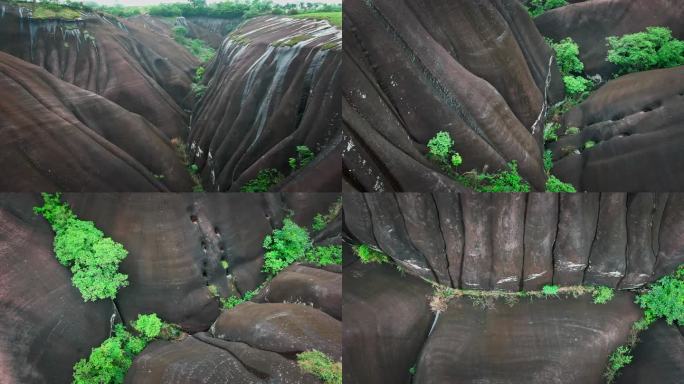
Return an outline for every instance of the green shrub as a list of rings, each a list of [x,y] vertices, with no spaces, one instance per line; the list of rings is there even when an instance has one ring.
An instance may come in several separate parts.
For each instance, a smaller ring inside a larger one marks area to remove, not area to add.
[[[233,308],[238,305],[248,301],[252,299],[268,282],[268,279],[262,285],[255,289],[250,291],[246,291],[241,297],[237,296],[232,296],[228,298],[224,298],[220,299],[221,305],[224,309],[229,309]]]
[[[221,263],[222,268],[226,270],[229,268],[229,264],[228,261],[224,260],[222,260]]]
[[[436,134],[436,136],[429,140],[427,146],[429,150],[430,155],[434,158],[444,162],[447,158],[452,149],[454,143],[450,136],[448,132],[441,131]]]
[[[550,150],[545,150],[543,157],[543,159],[544,169],[548,175],[553,166],[553,158],[552,151]]]
[[[295,157],[289,158],[288,162],[290,167],[293,171],[302,168],[308,164],[314,159],[315,155],[307,146],[297,146],[296,149],[297,154],[295,159]]]
[[[458,153],[456,153],[452,155],[451,160],[451,164],[453,167],[457,167],[461,165],[463,160],[462,159],[461,155]]]
[[[574,135],[579,134],[580,130],[578,127],[570,127],[566,129],[565,134],[568,135]]]
[[[519,175],[516,161],[511,161],[508,165],[508,170],[498,172],[493,174],[487,173],[477,173],[462,175],[459,176],[459,180],[465,185],[479,192],[530,192],[530,185]]]
[[[274,230],[271,235],[267,235],[264,240],[263,246],[266,251],[264,257],[264,265],[262,270],[271,276],[274,276],[283,269],[304,257],[312,247],[308,231],[295,223],[289,218],[284,219],[282,228]]]
[[[378,263],[380,264],[385,263],[389,263],[389,257],[385,254],[379,251],[372,249],[369,245],[365,244],[361,244],[353,247],[354,252],[357,254],[362,263]]]
[[[549,175],[547,179],[545,188],[547,192],[554,192],[573,193],[577,192],[575,188],[572,184],[563,182],[553,175]]]
[[[260,170],[255,178],[249,181],[241,187],[241,192],[267,192],[273,187],[282,181],[284,177],[277,169],[271,168]]]
[[[99,347],[92,349],[91,353],[88,359],[82,359],[74,365],[74,384],[119,384],[124,382],[125,375],[132,363],[133,358],[144,349],[147,343],[144,339],[131,335],[121,324],[117,324],[114,329],[114,335],[104,341]]]
[[[674,274],[665,276],[661,278],[650,286],[649,291],[636,297],[636,302],[644,311],[644,318],[647,325],[660,318],[664,318],[666,322],[671,326],[676,321],[680,326],[684,326],[684,265],[678,267],[678,269]]]
[[[591,80],[585,78],[580,76],[574,76],[570,75],[568,76],[564,76],[563,80],[565,87],[567,93],[572,96],[576,96],[581,95],[589,90],[593,84]]]
[[[342,363],[334,361],[323,353],[316,350],[312,350],[298,354],[297,357],[298,364],[301,370],[317,377],[327,384],[342,384]]]
[[[557,141],[558,139],[557,131],[560,126],[560,124],[552,122],[547,122],[544,126],[543,134],[543,138],[545,142]]]
[[[532,17],[536,17],[540,15],[549,10],[567,5],[568,4],[566,0],[532,0],[528,3],[527,8],[528,12]]]
[[[632,359],[631,353],[631,349],[626,346],[620,346],[610,355],[608,365],[608,369],[604,375],[606,378],[608,383],[612,383],[618,372],[625,366],[631,363]]]
[[[80,292],[85,301],[93,301],[107,298],[114,299],[119,288],[128,286],[127,276],[118,272],[119,263],[129,254],[124,247],[110,238],[105,238],[103,233],[95,227],[94,222],[79,220],[71,211],[68,204],[60,202],[60,194],[51,195],[43,193],[44,205],[40,207],[34,207],[34,212],[43,216],[51,224],[55,234],[54,245],[55,255],[60,264],[69,268],[73,274],[72,283]]]
[[[160,334],[163,324],[163,323],[156,314],[152,313],[147,315],[139,314],[137,320],[133,322],[133,328],[141,334],[145,338],[149,340],[156,338]]]
[[[586,142],[585,141],[584,147],[585,149],[589,149],[595,146],[596,144],[596,142],[590,140]]]
[[[593,294],[592,292],[593,298],[593,302],[596,304],[604,304],[611,300],[614,296],[614,290],[608,287],[604,286],[600,286],[595,288]]]
[[[607,38],[609,48],[606,60],[618,66],[618,74],[622,74],[660,68],[668,68],[684,64],[684,41],[673,38],[670,29],[663,27],[647,27],[647,31],[624,35],[620,37],[612,36]]]
[[[315,216],[312,223],[312,229],[315,231],[321,231],[340,214],[342,207],[342,200],[340,196],[328,209],[328,211],[325,215],[320,213]]]
[[[549,296],[552,295],[557,295],[559,291],[559,286],[555,285],[546,285],[542,287],[542,294],[545,295]]]
[[[334,264],[339,266],[342,262],[342,245],[330,245],[328,246],[318,246],[314,247],[306,253],[305,258],[307,262],[313,263],[320,266],[330,265]]]
[[[556,60],[560,71],[563,76],[570,76],[576,74],[582,74],[584,70],[584,66],[579,57],[579,47],[572,39],[568,37],[556,43],[552,41],[550,43],[556,54]]]

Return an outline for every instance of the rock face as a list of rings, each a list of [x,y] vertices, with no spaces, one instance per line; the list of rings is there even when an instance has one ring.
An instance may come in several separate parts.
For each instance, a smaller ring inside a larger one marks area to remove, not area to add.
[[[318,309],[339,320],[342,320],[342,274],[302,265],[296,264],[282,271],[262,290],[254,301],[275,303],[282,302],[295,302],[309,304]]]
[[[421,352],[413,382],[422,384],[451,382],[466,383],[533,383],[546,384],[577,383],[598,384],[604,382],[603,373],[610,354],[627,339],[632,323],[640,318],[641,312],[633,302],[633,294],[619,292],[613,300],[603,305],[593,304],[589,295],[578,298],[523,300],[511,306],[497,301],[495,309],[484,309],[476,307],[467,299],[455,299],[450,302],[448,310],[441,315]]]
[[[413,276],[407,275],[403,276],[391,266],[374,264],[362,264],[357,262],[352,265],[344,265],[344,338],[344,383],[357,384],[393,383],[404,384],[410,383],[409,369],[416,363],[420,350],[427,336],[433,317],[428,306],[427,298],[433,289],[426,283]]]
[[[345,229],[353,241],[378,247],[404,268],[414,274],[444,284],[459,288],[516,290],[537,288],[551,283],[563,285],[598,284],[622,288],[637,287],[671,272],[684,261],[684,238],[681,233],[684,225],[684,195],[644,193],[526,194],[383,194],[343,194]]]
[[[144,117],[161,130],[167,138],[187,136],[187,115],[177,103],[189,93],[191,80],[198,62],[188,51],[176,43],[167,35],[156,33],[139,22],[122,20],[91,14],[84,14],[81,21],[73,22],[54,20],[39,21],[30,19],[28,9],[3,3],[5,11],[0,19],[0,50],[43,67],[55,76],[82,88],[97,93],[128,110]]]
[[[552,64],[551,52],[521,3],[501,1],[482,2],[445,0],[425,2],[375,0],[371,1],[352,0],[345,2],[344,13],[345,45],[345,74],[342,104],[346,137],[344,156],[345,182],[347,188],[365,191],[456,191],[463,188],[442,173],[426,156],[426,143],[439,131],[448,131],[455,142],[454,149],[463,156],[462,170],[503,169],[508,161],[517,160],[520,172],[536,189],[544,189],[545,178],[541,162],[542,134],[542,114],[549,102],[555,102],[563,98],[563,87],[556,66]]]
[[[40,203],[37,195],[4,195],[0,199],[0,307],[0,381],[7,384],[42,383],[71,383],[72,366],[110,335],[110,321],[114,319],[116,310],[110,301],[84,302],[79,291],[71,285],[71,273],[58,263],[52,252],[52,230],[46,221],[32,213],[32,207]]]
[[[580,57],[585,66],[585,71],[591,75],[599,74],[605,78],[615,71],[615,65],[605,61],[607,54],[606,38],[610,36],[618,36],[642,31],[651,26],[663,26],[671,29],[675,38],[684,39],[684,25],[681,21],[684,16],[684,9],[679,1],[675,0],[601,0],[599,1],[585,1],[548,11],[538,17],[534,21],[541,34],[557,41],[566,37],[571,37],[580,47]]]
[[[212,326],[211,333],[217,338],[232,341],[242,342],[254,347],[278,353],[291,355],[310,350],[319,350],[334,359],[340,361],[342,356],[342,323],[321,311],[302,304],[264,303],[260,304],[248,302],[239,305],[234,308],[223,312]]]
[[[61,80],[39,67],[0,51],[0,85],[5,95],[0,102],[3,117],[0,121],[0,130],[5,138],[0,145],[0,160],[3,176],[0,182],[0,190],[7,191],[144,191],[191,190],[192,184],[188,173],[165,134],[145,119],[102,97]],[[5,22],[11,17],[5,15]]]
[[[178,342],[156,341],[150,344],[134,361],[126,376],[125,384],[192,384],[200,382],[209,384],[236,383],[278,383],[287,384],[301,383],[312,384],[321,382],[308,375],[304,375],[294,362],[274,353],[253,348],[244,343],[228,342],[213,338],[206,334],[200,333]]]
[[[338,89],[341,75],[341,31],[326,22],[268,17],[259,17],[249,20],[231,33],[218,50],[216,58],[208,65],[204,78],[208,88],[194,110],[189,141],[193,162],[200,167],[202,177],[209,190],[222,191],[237,191],[260,171],[269,168],[275,168],[285,175],[289,175],[288,157],[296,157],[296,146],[306,145],[318,155],[311,164],[295,172],[275,189],[302,190],[335,191],[340,189],[340,168],[339,150],[341,137]],[[313,167],[317,172],[306,172]]]
[[[578,127],[581,133],[562,137],[550,147],[555,155],[553,171],[560,179],[573,184],[580,190],[603,191],[684,191],[684,155],[681,150],[684,143],[684,66],[629,74],[610,81],[596,91],[585,101],[564,115],[564,126],[569,127]],[[589,140],[597,144],[586,150],[584,145]]]
[[[187,333],[207,330],[219,313],[218,302],[209,291],[208,286],[215,285],[222,296],[235,295],[256,288],[266,277],[260,272],[263,264],[263,237],[279,227],[288,207],[283,196],[272,194],[253,195],[135,194],[68,194],[63,197],[81,219],[93,221],[106,234],[124,245],[130,254],[120,265],[122,273],[128,274],[129,286],[120,290],[116,300],[123,319],[127,321],[134,319],[141,313],[156,313],[168,322],[179,324]],[[333,196],[322,195],[317,198],[310,197],[308,206],[298,210],[303,217],[312,217],[317,212],[326,212]],[[221,261],[229,262],[229,281]],[[299,225],[311,224],[302,220]]]
[[[616,380],[617,384],[644,384],[653,383],[674,384],[680,382],[684,374],[684,336],[683,329],[675,326],[669,326],[661,320],[653,324],[639,335],[639,341],[633,353],[633,361],[623,369]]]

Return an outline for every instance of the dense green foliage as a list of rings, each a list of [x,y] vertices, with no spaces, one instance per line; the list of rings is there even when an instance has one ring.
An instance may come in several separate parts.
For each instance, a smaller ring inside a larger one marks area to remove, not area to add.
[[[174,40],[188,49],[190,53],[196,57],[202,62],[209,61],[215,54],[215,50],[205,42],[199,39],[192,39],[187,37],[187,29],[182,26],[175,26],[172,30]]]
[[[569,183],[563,182],[553,175],[548,175],[546,183],[546,191],[549,192],[571,193],[575,193],[577,192],[574,186]]]
[[[126,373],[130,367],[134,358],[138,354],[146,347],[148,343],[158,338],[176,338],[181,334],[174,326],[165,323],[155,314],[144,315],[140,314],[137,320],[131,324],[139,335],[132,334],[121,324],[115,324],[113,334],[98,347],[93,349],[88,359],[82,359],[74,365],[74,384],[123,384]]]
[[[458,180],[464,185],[479,192],[530,192],[530,187],[526,180],[519,174],[516,161],[512,161],[507,165],[509,169],[495,173],[482,173],[470,172],[459,175]]]
[[[238,305],[248,301],[252,299],[260,290],[264,286],[263,285],[251,291],[246,291],[241,297],[237,296],[232,296],[228,298],[224,298],[220,300],[222,308],[229,309],[233,308]]]
[[[277,169],[273,168],[268,168],[259,171],[257,175],[254,179],[250,180],[241,187],[241,192],[267,192],[273,187],[282,181],[284,177]]]
[[[229,0],[211,4],[201,1],[195,1],[184,3],[175,3],[161,4],[149,7],[148,13],[155,16],[171,17],[184,16],[184,17],[201,16],[220,18],[241,18],[245,19],[261,15],[273,14],[278,15],[319,14],[323,14],[332,12],[341,13],[341,5],[313,3],[284,4],[286,5],[274,4],[268,0],[261,0],[241,1]]]
[[[644,311],[644,318],[647,325],[660,318],[664,318],[667,323],[671,325],[677,322],[680,326],[684,326],[684,265],[681,265],[674,274],[665,276],[652,284],[647,292],[637,297],[636,302]]]
[[[295,15],[292,17],[297,18],[309,19],[326,20],[331,24],[340,28],[342,27],[342,11],[336,11],[334,12],[317,12],[307,13]]]
[[[317,377],[327,384],[342,384],[342,362],[336,362],[321,352],[316,350],[312,350],[298,354],[297,357],[298,364],[301,370]]]
[[[599,286],[594,288],[593,295],[593,302],[596,304],[604,304],[610,301],[614,296],[614,291],[612,288],[604,286]]]
[[[354,252],[357,254],[362,263],[377,263],[381,264],[384,263],[389,263],[389,257],[385,254],[379,251],[372,249],[369,245],[365,244],[361,244],[353,247]]]
[[[545,295],[557,295],[559,291],[559,286],[555,285],[546,285],[542,287],[542,293]]]
[[[309,147],[303,145],[301,146],[296,146],[296,157],[290,157],[288,161],[289,166],[293,171],[301,168],[307,165],[313,160],[315,156],[313,152]]]
[[[609,48],[606,60],[618,66],[618,74],[622,74],[660,68],[668,68],[684,64],[684,41],[673,38],[670,29],[663,27],[648,27],[646,31],[624,35],[620,37],[612,36],[607,38]]]
[[[572,96],[580,95],[587,91],[592,87],[593,83],[592,81],[588,79],[581,76],[574,76],[564,76],[563,80],[565,87],[567,93]]]
[[[543,135],[544,141],[547,142],[557,141],[558,139],[557,129],[560,128],[560,124],[553,122],[547,122],[544,126]]]
[[[33,5],[28,5],[31,10],[32,8],[32,19],[55,19],[72,20],[80,18],[81,14],[76,10],[66,6],[50,2],[41,2],[39,3],[33,3]]]
[[[583,76],[584,70],[584,66],[579,57],[579,46],[570,38],[566,38],[557,43],[547,39],[548,44],[555,50],[557,64],[562,76],[565,87],[566,93],[573,97],[580,97],[592,88],[593,82]]]
[[[94,301],[98,299],[115,298],[119,288],[127,286],[127,275],[118,272],[119,263],[129,254],[122,245],[109,238],[105,238],[103,233],[95,227],[94,222],[79,220],[71,211],[68,204],[61,202],[59,193],[52,195],[43,192],[44,205],[40,207],[34,207],[34,212],[41,215],[51,224],[55,234],[54,245],[55,255],[60,264],[69,268],[73,274],[72,283],[80,292],[85,301]]]
[[[584,143],[584,147],[585,149],[589,149],[595,146],[596,144],[596,142],[590,140]]]
[[[536,17],[540,15],[549,10],[567,5],[569,3],[565,0],[530,0],[527,6],[528,13],[533,17]]]
[[[608,367],[604,375],[608,383],[612,383],[618,372],[625,366],[631,363],[632,359],[631,352],[631,348],[627,346],[620,346],[611,354],[609,358]]]
[[[340,196],[328,209],[328,212],[325,214],[317,214],[314,218],[312,224],[312,229],[315,231],[320,231],[322,230],[339,215],[342,209],[342,200]]]
[[[282,228],[274,230],[271,235],[267,235],[264,240],[263,245],[265,250],[263,271],[272,276],[276,275],[280,271],[301,258],[305,256],[312,246],[309,234],[305,229],[299,226],[290,218],[284,219]]]
[[[434,158],[445,162],[447,158],[452,149],[454,143],[450,136],[448,132],[440,131],[433,138],[428,141],[427,146],[429,150],[429,154]]]
[[[342,263],[342,245],[329,245],[327,246],[316,246],[309,250],[305,255],[304,259],[308,262],[313,263],[319,266],[332,265],[338,265]]]

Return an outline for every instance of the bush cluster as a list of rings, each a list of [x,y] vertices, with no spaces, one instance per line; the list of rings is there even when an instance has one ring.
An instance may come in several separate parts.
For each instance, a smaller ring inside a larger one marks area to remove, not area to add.
[[[73,213],[67,204],[61,202],[59,193],[55,194],[43,193],[44,205],[40,207],[34,207],[34,212],[43,216],[51,225],[55,233],[54,244],[55,255],[60,264],[69,268],[73,274],[72,283],[80,292],[85,301],[93,301],[106,298],[115,299],[118,289],[128,285],[127,276],[118,272],[119,263],[129,254],[121,244],[114,241],[110,238],[106,238],[102,232],[96,228],[93,222],[80,220]]]
[[[286,177],[277,168],[267,168],[259,171],[254,179],[252,179],[245,183],[241,188],[241,192],[267,192],[282,181]],[[311,162],[315,156],[314,152],[308,147],[303,145],[296,147],[296,157],[290,157],[288,160],[288,164],[291,169],[291,173],[305,166]]]
[[[320,213],[315,216],[312,223],[312,230],[316,231],[320,231],[322,230],[339,215],[342,209],[342,199],[340,198],[332,204],[325,215]]]
[[[665,276],[660,279],[651,285],[649,290],[636,298],[636,302],[644,311],[644,318],[647,325],[660,318],[664,318],[667,323],[671,325],[677,322],[680,326],[684,326],[684,265],[681,265],[674,274]]]
[[[303,167],[310,163],[314,158],[314,154],[309,147],[303,145],[301,146],[296,146],[296,157],[291,157],[288,159],[288,163],[293,172],[294,171]]]
[[[297,355],[297,361],[300,368],[304,372],[309,373],[319,378],[326,384],[342,384],[342,362],[336,362],[321,352],[316,350],[309,351],[303,352]]]
[[[579,47],[572,39],[568,37],[557,43],[549,41],[550,46],[555,50],[557,64],[562,76],[565,87],[566,93],[572,96],[580,96],[590,89],[592,85],[592,81],[583,77],[584,65],[579,58]]]
[[[549,10],[567,5],[569,3],[565,0],[530,0],[527,6],[528,13],[533,17],[536,17],[540,15]]]
[[[199,59],[203,63],[212,59],[215,54],[215,50],[204,41],[199,39],[193,39],[187,37],[188,30],[182,26],[174,26],[172,30],[172,36],[174,40],[188,49],[190,53]]]
[[[378,263],[380,264],[385,263],[389,263],[389,257],[385,254],[379,251],[372,249],[369,245],[365,244],[361,244],[353,247],[354,252],[357,254],[362,263]]]
[[[665,27],[648,27],[646,31],[624,35],[620,37],[613,36],[606,38],[609,48],[606,60],[618,66],[618,74],[623,74],[659,68],[668,68],[684,64],[684,41],[672,38],[671,30]]]
[[[270,1],[266,0],[236,1],[232,0],[223,1],[207,5],[205,1],[200,0],[196,0],[188,3],[177,3],[161,4],[153,6],[148,9],[149,14],[154,16],[173,17],[182,16],[186,17],[197,16],[202,16],[220,18],[249,18],[261,15],[271,14],[280,15],[296,15],[302,13],[318,13],[341,12],[341,8],[339,5],[310,2],[297,4],[292,3],[283,5],[274,4]]]

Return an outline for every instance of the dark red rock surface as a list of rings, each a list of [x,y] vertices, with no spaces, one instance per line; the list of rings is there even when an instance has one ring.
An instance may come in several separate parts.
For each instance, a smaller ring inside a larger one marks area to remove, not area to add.
[[[71,283],[71,273],[59,264],[52,252],[53,233],[48,223],[43,218],[32,214],[32,207],[40,203],[38,195],[2,194],[0,199],[0,381],[4,384],[49,383],[71,383],[72,366],[110,335],[110,323],[117,311],[110,301],[101,301],[84,303],[80,293]]]
[[[426,157],[426,143],[439,131],[448,131],[455,142],[454,147],[464,158],[462,170],[481,169],[486,166],[491,170],[503,169],[510,160],[516,160],[522,175],[537,189],[543,189],[545,180],[541,163],[541,114],[549,101],[556,102],[564,96],[560,76],[550,61],[551,52],[526,11],[516,2],[430,1],[369,1],[353,0],[345,2],[344,13],[345,45],[345,74],[342,105],[347,143],[344,153],[345,180],[349,188],[364,191],[456,191],[463,188],[443,174]]]
[[[516,290],[537,288],[550,283],[565,285],[596,284],[622,288],[634,288],[671,272],[684,261],[684,195],[643,193],[635,194],[616,193],[550,194],[466,194],[458,195],[428,194],[418,198],[413,194],[374,193],[370,194],[343,194],[345,230],[351,243],[364,243],[379,248],[410,273],[459,288]],[[444,277],[444,267],[449,271],[448,277]]]
[[[217,56],[207,67],[205,83],[209,86],[193,112],[189,142],[193,161],[200,166],[200,172],[208,190],[237,191],[261,170],[268,168],[276,168],[285,175],[291,174],[287,159],[296,155],[295,146],[306,145],[318,155],[312,164],[299,170],[274,189],[310,191],[313,185],[319,191],[340,191],[339,147],[340,141],[339,83],[341,76],[341,31],[326,22],[264,16],[251,19],[232,32],[217,51]],[[288,40],[303,36],[310,37],[292,46],[286,46]],[[316,172],[307,172],[308,167],[316,167]],[[330,154],[330,148],[337,149]]]
[[[494,309],[484,309],[474,306],[470,299],[455,299],[450,302],[448,311],[442,313],[421,352],[413,383],[492,383],[573,384],[577,383],[596,384],[604,383],[603,374],[609,355],[627,339],[632,323],[640,318],[642,312],[633,302],[633,294],[620,292],[613,300],[603,305],[593,304],[589,295],[578,298],[523,300],[511,306],[497,300]]]
[[[684,191],[684,154],[681,150],[684,144],[684,66],[629,74],[610,81],[591,94],[588,99],[564,115],[563,120],[564,127],[579,127],[580,134],[564,136],[550,146],[554,156],[553,172],[561,179],[576,186],[578,190],[639,192],[644,191]],[[589,149],[584,149],[584,144],[590,140],[597,144]]]
[[[192,184],[189,176],[166,135],[145,119],[102,97],[61,80],[41,68],[0,51],[0,88],[4,91],[0,102],[0,131],[4,138],[0,143],[0,166],[3,176],[0,180],[0,191],[144,191],[191,190]]]

